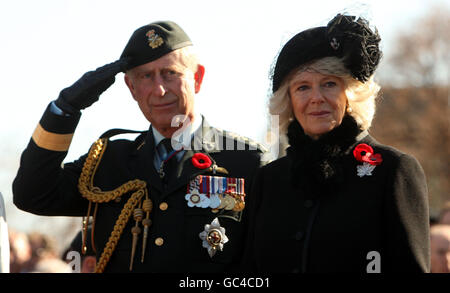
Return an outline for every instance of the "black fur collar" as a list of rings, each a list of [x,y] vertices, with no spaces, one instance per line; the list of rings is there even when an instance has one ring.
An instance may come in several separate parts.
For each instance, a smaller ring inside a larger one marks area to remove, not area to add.
[[[346,115],[340,125],[331,131],[323,135],[319,139],[314,140],[304,133],[303,129],[296,119],[289,125],[287,134],[290,146],[287,150],[287,155],[291,162],[291,182],[295,188],[300,188],[307,192],[306,197],[315,198],[332,193],[344,180],[344,176],[342,162],[342,158],[346,155],[356,142],[356,138],[362,131],[357,124],[353,117]]]

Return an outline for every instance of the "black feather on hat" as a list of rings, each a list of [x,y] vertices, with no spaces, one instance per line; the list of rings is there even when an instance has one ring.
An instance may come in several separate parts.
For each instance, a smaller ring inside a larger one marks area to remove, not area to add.
[[[351,73],[354,78],[362,82],[366,82],[374,72],[377,67],[382,55],[379,45],[381,39],[376,29],[372,31],[367,20],[353,16],[338,14],[330,21],[326,27],[316,27],[300,32],[288,41],[281,50],[272,74],[272,92],[276,91],[289,73],[296,68],[308,62],[322,58],[331,56],[342,58],[345,66]]]

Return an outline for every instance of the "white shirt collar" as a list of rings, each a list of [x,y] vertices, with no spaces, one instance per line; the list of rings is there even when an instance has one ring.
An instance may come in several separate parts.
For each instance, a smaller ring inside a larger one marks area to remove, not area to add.
[[[201,127],[202,123],[202,116],[199,114],[195,114],[194,119],[194,121],[187,126],[181,133],[175,132],[176,135],[175,135],[171,138],[177,141],[177,142],[181,144],[186,148],[190,147],[191,143],[192,137],[197,130]],[[155,147],[165,138],[157,129],[152,126],[153,135],[154,137]]]

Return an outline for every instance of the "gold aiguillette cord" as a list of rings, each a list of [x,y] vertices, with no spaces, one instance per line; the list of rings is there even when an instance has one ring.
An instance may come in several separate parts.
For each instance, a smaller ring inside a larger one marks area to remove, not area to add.
[[[132,192],[130,197],[125,204],[115,224],[110,236],[96,265],[95,272],[100,273],[104,271],[127,223],[132,214],[137,222],[136,227],[140,229],[137,223],[143,219],[143,211],[139,207],[143,206],[142,199],[145,196],[148,201],[146,182],[138,179],[128,181],[112,191],[102,191],[93,185],[93,179],[102,157],[106,149],[108,141],[105,137],[98,140],[92,145],[81,172],[78,184],[78,188],[83,197],[89,201],[88,216],[83,222],[83,249],[85,246],[86,235],[92,201],[97,204],[111,201],[127,193]],[[97,205],[94,212],[94,221],[96,215]],[[150,210],[147,214],[146,220],[149,219]],[[137,229],[134,229],[134,233],[138,236]],[[148,202],[143,208],[148,206]],[[133,213],[136,208],[137,211]]]
[[[142,249],[141,262],[142,264],[144,261],[144,259],[147,242],[149,227],[151,226],[152,222],[150,218],[150,214],[152,210],[153,206],[152,201],[148,198],[148,194],[146,194],[146,198],[143,203],[143,209],[146,214],[146,218],[143,221],[144,230],[143,241]]]

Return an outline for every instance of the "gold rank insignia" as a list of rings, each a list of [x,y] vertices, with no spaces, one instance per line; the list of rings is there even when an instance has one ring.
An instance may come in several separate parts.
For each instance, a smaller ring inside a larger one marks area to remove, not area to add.
[[[156,34],[155,30],[152,29],[147,32],[146,35],[148,38],[148,42],[149,46],[153,49],[155,49],[162,45],[164,42],[164,40],[157,34]]]

